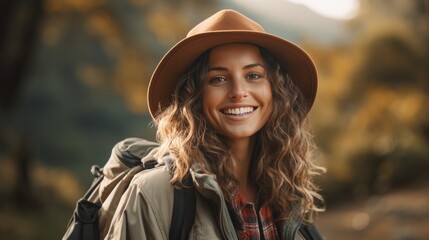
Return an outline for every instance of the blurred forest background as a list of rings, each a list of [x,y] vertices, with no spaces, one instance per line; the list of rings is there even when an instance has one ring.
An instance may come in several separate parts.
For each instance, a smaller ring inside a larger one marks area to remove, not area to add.
[[[361,0],[359,12],[353,19],[342,21],[322,17],[301,6],[278,0],[254,1],[247,5],[246,1],[210,0],[124,0],[4,0],[0,4],[0,235],[2,239],[58,239],[62,236],[76,201],[91,182],[90,166],[94,164],[102,165],[108,158],[114,144],[124,138],[133,136],[154,139],[154,133],[146,107],[146,89],[151,73],[162,56],[171,46],[184,37],[192,26],[222,8],[232,8],[240,11],[259,22],[267,31],[294,41],[305,48],[315,60],[320,77],[316,103],[310,115],[312,128],[319,148],[318,159],[329,170],[319,181],[326,199],[327,212],[319,216],[317,223],[327,239],[429,239],[429,107],[429,0]]]

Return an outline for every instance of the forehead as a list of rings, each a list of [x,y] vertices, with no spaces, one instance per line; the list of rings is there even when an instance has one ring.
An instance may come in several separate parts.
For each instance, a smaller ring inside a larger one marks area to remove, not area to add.
[[[226,44],[215,47],[211,49],[209,59],[209,65],[218,64],[225,64],[229,62],[246,61],[250,61],[255,62],[262,63],[263,61],[259,48],[255,45],[243,43],[229,43],[231,44]]]

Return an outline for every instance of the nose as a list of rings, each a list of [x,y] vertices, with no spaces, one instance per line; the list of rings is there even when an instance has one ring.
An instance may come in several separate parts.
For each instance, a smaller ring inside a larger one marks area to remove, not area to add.
[[[242,79],[238,78],[234,78],[230,83],[230,90],[229,94],[230,98],[234,99],[239,100],[248,96],[248,92],[245,81]]]

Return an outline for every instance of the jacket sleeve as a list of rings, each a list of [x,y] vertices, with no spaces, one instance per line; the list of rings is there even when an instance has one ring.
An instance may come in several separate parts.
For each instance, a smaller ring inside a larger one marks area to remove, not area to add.
[[[168,182],[162,181],[157,181],[156,177],[144,176],[141,178],[137,178],[129,187],[122,197],[113,217],[109,230],[104,240],[135,240],[168,239],[168,231],[170,226],[172,206],[172,195],[173,191]]]

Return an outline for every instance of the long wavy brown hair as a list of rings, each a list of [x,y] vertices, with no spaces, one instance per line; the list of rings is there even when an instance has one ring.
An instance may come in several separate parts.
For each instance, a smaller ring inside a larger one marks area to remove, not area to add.
[[[314,148],[312,137],[307,128],[307,105],[302,95],[287,73],[267,50],[258,47],[267,67],[267,76],[271,83],[273,100],[273,110],[271,116],[266,124],[254,137],[256,147],[253,156],[250,172],[251,179],[255,179],[258,190],[257,198],[269,204],[274,210],[277,219],[282,220],[287,218],[292,210],[292,206],[298,203],[300,207],[299,211],[303,220],[311,222],[315,212],[324,211],[319,205],[323,200],[312,180],[313,176],[321,173],[325,170],[312,162],[312,155]],[[208,69],[208,61],[210,54],[210,49],[198,58],[186,74],[181,77],[177,85],[170,105],[157,114],[154,122],[157,128],[157,139],[161,144],[159,157],[169,153],[173,156],[175,167],[171,183],[180,183],[193,164],[198,164],[202,171],[216,175],[219,184],[227,200],[231,199],[237,191],[238,181],[234,173],[234,166],[228,146],[222,136],[216,133],[207,122],[202,112],[202,90]]]

